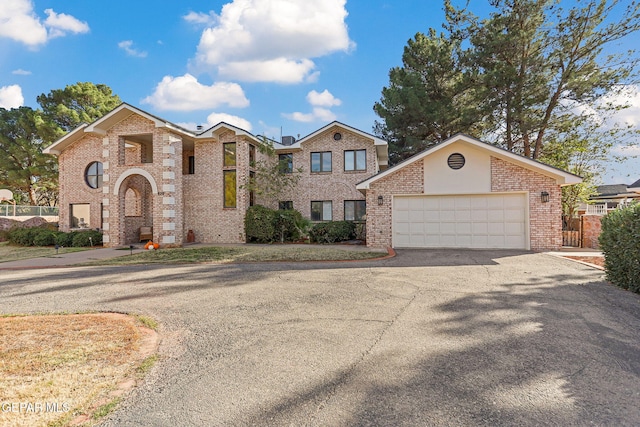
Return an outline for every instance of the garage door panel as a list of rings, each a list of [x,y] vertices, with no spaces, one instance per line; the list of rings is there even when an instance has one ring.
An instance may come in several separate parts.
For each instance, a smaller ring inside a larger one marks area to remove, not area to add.
[[[455,220],[458,221],[462,221],[471,222],[472,216],[472,212],[469,210],[456,210],[454,214]]]
[[[399,247],[450,247],[473,248],[514,248],[527,249],[526,198],[525,194],[487,194],[485,195],[451,196],[394,197],[393,208],[393,245]]]

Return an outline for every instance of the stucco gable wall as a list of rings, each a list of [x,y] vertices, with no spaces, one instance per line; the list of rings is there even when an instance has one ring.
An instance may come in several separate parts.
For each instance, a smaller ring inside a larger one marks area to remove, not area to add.
[[[556,250],[562,246],[561,189],[554,179],[491,156],[491,174],[492,178],[491,191],[496,192],[523,191],[529,192],[529,217],[531,249],[535,251]],[[544,190],[550,194],[550,202],[542,203],[541,194]]]
[[[425,194],[479,194],[491,192],[491,156],[485,151],[465,142],[455,142],[429,155],[424,158],[425,165],[424,169],[425,177]],[[461,154],[464,158],[465,162],[462,168],[455,170],[448,166],[448,157],[455,153]]]

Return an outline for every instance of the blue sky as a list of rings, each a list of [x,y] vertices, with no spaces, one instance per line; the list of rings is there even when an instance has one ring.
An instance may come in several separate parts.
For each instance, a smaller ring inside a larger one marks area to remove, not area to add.
[[[305,136],[335,119],[370,133],[377,117],[372,109],[388,79],[389,68],[400,65],[404,45],[417,32],[426,32],[430,26],[439,29],[444,17],[441,1],[409,0],[335,0],[307,1],[303,0],[151,1],[140,0],[99,2],[80,0],[1,0],[0,5],[0,106],[8,108],[26,105],[37,108],[37,95],[81,81],[107,84],[126,102],[176,123],[191,127],[227,121],[257,134]],[[630,159],[622,165],[610,165],[602,177],[607,182],[631,183],[640,177],[640,159]],[[624,111],[619,118],[640,125],[640,96],[635,89],[629,99],[633,107]],[[633,148],[617,154],[640,154],[640,143]]]

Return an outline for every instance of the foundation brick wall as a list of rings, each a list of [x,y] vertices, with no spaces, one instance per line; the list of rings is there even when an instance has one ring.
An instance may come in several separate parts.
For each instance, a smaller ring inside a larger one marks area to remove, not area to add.
[[[561,188],[553,179],[505,161],[491,157],[491,192],[525,191],[529,193],[529,226],[531,250],[538,251],[558,250],[562,245]],[[550,201],[542,204],[541,197],[542,190],[548,192],[550,196]]]
[[[367,246],[375,248],[386,248],[392,246],[392,195],[424,194],[424,160],[418,160],[412,164],[398,170],[371,184],[366,196],[367,204],[367,222],[366,224]],[[378,197],[383,196],[383,204],[378,206]]]
[[[581,215],[582,227],[582,247],[585,248],[599,249],[599,242],[598,240],[601,233],[601,222],[602,216],[596,215]]]
[[[293,153],[293,165],[294,171],[298,168],[302,168],[301,177],[295,189],[287,194],[283,194],[279,201],[292,201],[294,209],[298,210],[306,219],[311,217],[311,201],[332,201],[332,220],[337,221],[344,219],[344,200],[365,200],[365,196],[356,189],[356,184],[377,173],[376,152],[373,140],[356,134],[336,125],[301,144],[301,149],[291,150],[284,148],[278,148],[278,154]],[[366,171],[344,171],[344,150],[361,150],[366,148]],[[332,172],[311,173],[311,152],[332,152]],[[268,205],[273,209],[278,207],[278,201],[274,201]],[[342,136],[340,140],[334,140],[334,135],[338,131]],[[370,206],[368,202],[366,208],[368,213]]]

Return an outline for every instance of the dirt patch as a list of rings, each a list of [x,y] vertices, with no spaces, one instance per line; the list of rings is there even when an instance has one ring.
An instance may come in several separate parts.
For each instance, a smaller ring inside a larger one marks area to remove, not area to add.
[[[596,265],[602,268],[604,268],[604,257],[602,256],[563,256],[566,258],[572,259]]]
[[[91,425],[97,422],[93,414],[118,399],[138,382],[141,377],[138,367],[157,351],[158,335],[152,330],[143,326],[135,317],[112,313],[89,314],[26,316],[0,318],[0,425],[6,426]]]

